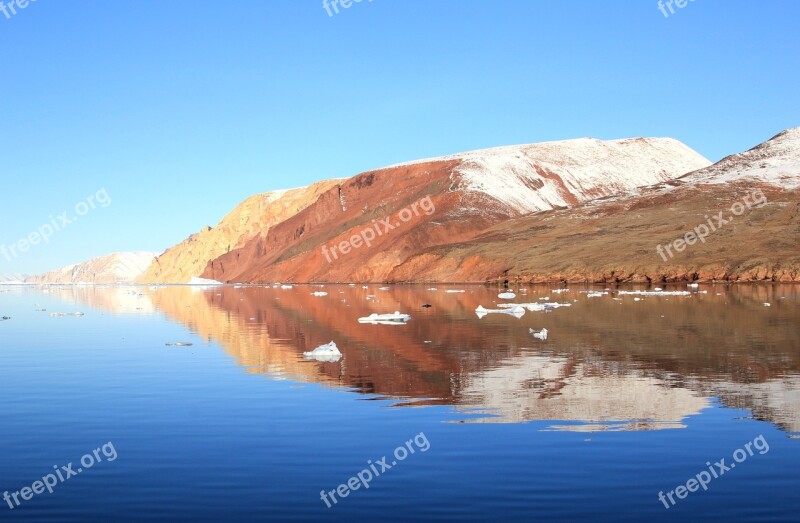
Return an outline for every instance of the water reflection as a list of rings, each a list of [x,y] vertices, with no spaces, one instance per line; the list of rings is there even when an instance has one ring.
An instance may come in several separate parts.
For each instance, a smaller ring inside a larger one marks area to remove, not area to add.
[[[800,430],[800,297],[796,286],[765,285],[759,286],[708,286],[689,297],[673,296],[637,298],[611,294],[591,299],[577,287],[556,295],[546,287],[529,287],[516,301],[552,300],[573,304],[550,312],[528,312],[522,319],[496,314],[479,320],[473,311],[479,304],[492,309],[498,302],[496,287],[467,286],[464,293],[445,293],[445,287],[403,286],[380,291],[379,286],[325,286],[328,296],[312,296],[315,286],[192,289],[188,287],[50,287],[47,291],[67,300],[115,313],[160,311],[206,339],[215,341],[249,372],[269,375],[273,379],[289,379],[340,386],[359,392],[395,399],[397,405],[441,404],[455,406],[469,422],[520,422],[551,419],[553,430],[653,430],[684,427],[686,418],[701,412],[718,398],[726,406],[749,409],[755,418],[770,421],[795,437]],[[305,362],[301,354],[333,339],[345,355],[338,363]],[[400,310],[414,316],[409,325],[359,325],[357,317]],[[551,334],[546,343],[532,338],[527,329],[546,327]]]

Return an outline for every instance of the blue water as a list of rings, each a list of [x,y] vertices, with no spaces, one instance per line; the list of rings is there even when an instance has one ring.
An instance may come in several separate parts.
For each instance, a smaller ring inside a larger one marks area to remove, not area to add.
[[[12,509],[2,501],[0,521],[574,521],[693,521],[718,518],[734,521],[797,521],[800,460],[798,381],[800,376],[799,301],[795,288],[717,288],[692,298],[589,299],[576,291],[551,297],[574,305],[547,313],[528,312],[523,318],[474,316],[475,302],[489,307],[498,289],[470,286],[464,295],[432,295],[425,287],[382,290],[328,286],[329,297],[309,299],[310,288],[189,290],[14,288],[0,293],[0,337],[0,491],[17,492],[60,467],[112,442],[117,459],[103,461]],[[657,499],[724,457],[730,465],[734,451],[761,435],[769,446],[668,509]],[[381,459],[421,434],[427,444],[363,487],[328,507],[320,497]],[[371,311],[389,312],[399,306],[414,316],[408,326],[360,326],[354,319]],[[334,338],[345,357],[338,363],[306,362],[301,353]],[[551,332],[547,343],[532,339],[527,329],[546,326]],[[79,311],[86,316],[49,317],[49,311]],[[379,303],[368,303],[363,295],[383,293]],[[660,407],[648,415],[649,395]],[[165,346],[174,341],[192,342],[190,347]]]

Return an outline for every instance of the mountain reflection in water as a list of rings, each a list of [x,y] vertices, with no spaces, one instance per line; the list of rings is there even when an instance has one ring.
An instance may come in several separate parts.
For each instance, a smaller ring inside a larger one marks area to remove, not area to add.
[[[701,294],[636,298],[611,294],[592,299],[577,286],[562,293],[551,293],[551,286],[529,286],[514,302],[548,301],[572,304],[549,312],[528,312],[520,319],[505,315],[475,316],[475,307],[497,308],[497,287],[459,286],[465,293],[445,293],[446,286],[415,285],[379,290],[379,286],[325,286],[328,296],[312,296],[319,286],[297,285],[288,290],[272,286],[174,287],[51,287],[44,290],[60,298],[114,313],[163,314],[204,338],[218,343],[239,365],[270,378],[315,382],[394,400],[394,405],[452,405],[467,422],[521,422],[552,419],[552,430],[596,431],[682,428],[686,417],[696,415],[717,400],[726,406],[751,410],[754,418],[774,423],[795,438],[800,432],[800,320],[798,287],[787,285],[700,286]],[[359,325],[358,317],[398,310],[413,315],[407,325]],[[344,355],[337,363],[304,361],[302,353],[334,340]],[[546,341],[535,340],[528,331],[545,327],[551,334]]]

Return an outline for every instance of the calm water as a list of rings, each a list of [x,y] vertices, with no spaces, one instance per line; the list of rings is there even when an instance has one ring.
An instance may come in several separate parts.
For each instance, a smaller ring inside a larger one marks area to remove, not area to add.
[[[1,521],[498,521],[689,521],[714,518],[732,521],[798,521],[800,472],[800,288],[795,286],[702,286],[693,296],[617,296],[613,293],[591,299],[579,286],[559,294],[546,287],[530,287],[514,301],[570,303],[551,312],[528,312],[521,318],[498,314],[477,318],[475,307],[496,308],[498,289],[480,286],[405,286],[386,289],[356,286],[278,288],[90,287],[0,288],[0,334],[0,491],[18,492],[70,462],[82,472],[25,501],[13,509],[0,500]],[[332,490],[383,459],[392,467],[327,507],[319,492]],[[694,492],[674,490],[723,459],[730,469]],[[358,317],[397,310],[414,316],[407,325],[365,325]],[[344,355],[338,362],[304,361],[302,353],[334,340]],[[535,339],[527,329],[549,329],[547,341]],[[96,450],[94,465],[83,470],[81,457]],[[401,446],[416,450],[400,461],[392,454]],[[675,506],[659,500],[660,492],[674,491]],[[51,312],[77,312],[85,316],[50,317]],[[740,448],[747,458],[737,464],[732,455]],[[192,342],[190,347],[166,346],[166,342]]]

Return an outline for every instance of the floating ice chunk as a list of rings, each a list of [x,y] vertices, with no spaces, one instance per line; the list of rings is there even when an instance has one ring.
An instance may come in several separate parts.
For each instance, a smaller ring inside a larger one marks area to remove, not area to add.
[[[379,290],[385,291],[390,290],[390,287],[380,287]]]
[[[515,299],[517,295],[515,293],[511,292],[505,292],[498,294],[498,298],[503,299]]]
[[[332,341],[327,344],[322,345],[311,351],[303,353],[305,359],[309,359],[324,362],[337,362],[342,356],[342,355],[334,341]]]
[[[430,288],[426,290],[430,291],[436,291],[439,289],[437,288]]]
[[[327,292],[321,291],[317,291],[312,293],[310,293],[314,296],[322,297],[323,296],[327,296],[328,294]]]
[[[488,314],[506,314],[520,318],[525,314],[525,308],[519,305],[515,304],[506,304],[512,306],[504,309],[487,309],[482,306],[478,306],[475,311],[478,318],[482,318]]]
[[[618,295],[650,296],[690,296],[692,293],[688,291],[618,291]]]
[[[764,305],[762,306],[769,307],[772,305],[770,303],[766,302],[762,304]]]
[[[185,347],[194,345],[190,342],[168,342],[164,344],[168,346]]]
[[[533,337],[543,341],[547,339],[548,335],[548,330],[545,328],[541,329],[541,331],[536,331],[530,327],[529,331],[533,336]]]
[[[350,283],[349,286],[352,287],[353,287],[357,285],[354,283]]]
[[[695,283],[691,283],[687,285],[687,287],[692,288],[698,288],[699,286],[699,284]]]
[[[292,289],[293,287],[293,285],[283,284],[282,286],[281,284],[281,289]]]
[[[463,293],[466,291],[464,290],[447,290],[444,292],[449,293]]]
[[[528,310],[528,311],[535,312],[545,311],[562,307],[570,307],[573,305],[569,303],[558,303],[554,302],[550,303],[542,303],[535,302],[531,303],[522,303],[516,304],[504,303],[498,304],[498,307],[505,308],[521,307]]]
[[[587,298],[594,298],[601,297],[608,294],[608,292],[604,292],[594,291],[592,292],[588,292],[587,294]]]
[[[83,312],[74,312],[68,313],[58,312],[54,312],[49,314],[50,317],[63,317],[68,316],[81,317],[85,315]]]
[[[570,290],[566,288],[562,288],[564,289],[554,289],[550,291],[553,293],[562,293],[567,292]]]
[[[384,324],[404,324],[410,320],[411,316],[407,314],[401,314],[398,310],[391,314],[381,314],[373,313],[367,317],[363,317],[358,320],[361,323]]]
[[[657,287],[653,290],[656,292],[662,292],[663,289],[658,287]]]
[[[642,301],[642,298],[638,297],[635,297],[634,300],[636,302]]]

